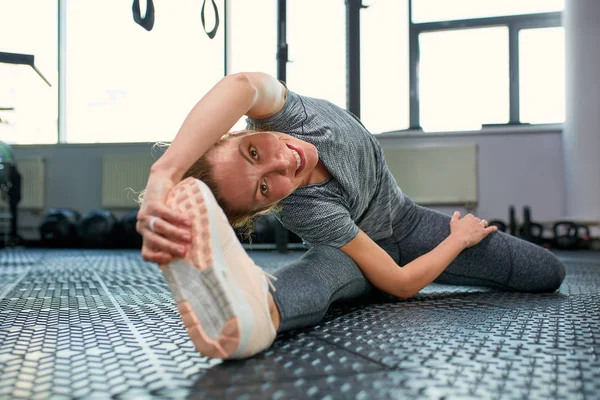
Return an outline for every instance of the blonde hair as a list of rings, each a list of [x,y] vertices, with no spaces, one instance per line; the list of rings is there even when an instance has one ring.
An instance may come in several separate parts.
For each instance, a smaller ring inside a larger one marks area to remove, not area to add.
[[[245,236],[250,236],[253,230],[255,221],[258,216],[278,211],[280,208],[278,203],[256,210],[236,210],[229,205],[221,195],[219,183],[215,178],[213,170],[214,166],[211,160],[211,156],[214,150],[225,143],[233,137],[245,135],[258,132],[253,130],[243,130],[228,133],[224,135],[184,173],[182,179],[192,177],[203,181],[213,193],[219,205],[223,210],[233,228]],[[169,147],[169,143],[162,143],[154,146]],[[143,191],[139,198],[140,205],[143,200]]]

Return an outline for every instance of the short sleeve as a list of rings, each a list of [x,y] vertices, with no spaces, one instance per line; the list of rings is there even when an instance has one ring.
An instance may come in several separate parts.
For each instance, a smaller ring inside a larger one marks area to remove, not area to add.
[[[246,120],[248,129],[257,130],[264,130],[285,132],[292,131],[300,131],[307,118],[307,112],[301,96],[286,88],[286,97],[284,105],[280,111],[269,117],[260,119],[248,117]]]
[[[343,247],[356,237],[359,231],[358,227],[352,219],[349,210],[339,200],[334,198],[292,195],[284,200],[280,211],[275,214],[283,226],[296,234],[310,247],[318,245],[326,245],[338,248]]]

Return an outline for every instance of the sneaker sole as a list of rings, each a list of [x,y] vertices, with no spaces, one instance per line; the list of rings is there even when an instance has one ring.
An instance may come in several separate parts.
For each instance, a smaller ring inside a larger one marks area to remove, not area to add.
[[[216,225],[214,205],[204,199],[212,195],[209,190],[198,181],[192,178],[188,178],[177,185],[169,195],[167,205],[172,208],[182,211],[191,217],[193,242],[185,258],[176,260],[165,267],[160,267],[173,292],[182,320],[195,347],[201,354],[213,358],[228,358],[244,351],[250,334],[243,334],[252,331],[252,314],[242,292],[228,272],[229,269],[221,252],[218,229]]]

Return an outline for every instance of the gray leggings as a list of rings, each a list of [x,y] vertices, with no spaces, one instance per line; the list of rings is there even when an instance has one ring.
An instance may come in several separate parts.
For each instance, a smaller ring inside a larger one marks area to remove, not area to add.
[[[280,332],[317,324],[322,319],[332,303],[382,295],[367,280],[352,259],[336,248],[325,246],[318,246],[310,249],[297,261],[278,270],[274,275],[278,278],[273,295],[281,315]],[[463,251],[434,282],[445,284],[493,287],[500,290],[530,292],[552,292],[558,289],[565,276],[564,266],[552,253],[540,247],[498,231],[488,236],[477,245]],[[416,205],[406,198],[405,206],[394,221],[392,238],[376,242],[396,261],[399,266],[403,266],[433,249],[450,234],[450,216]]]

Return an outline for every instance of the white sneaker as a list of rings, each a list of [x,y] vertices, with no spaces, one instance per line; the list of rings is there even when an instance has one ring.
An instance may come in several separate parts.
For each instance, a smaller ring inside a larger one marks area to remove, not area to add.
[[[168,195],[166,205],[183,212],[191,218],[193,242],[185,257],[174,261],[161,269],[174,294],[183,322],[197,350],[203,355],[213,358],[234,359],[250,357],[270,347],[276,335],[269,311],[268,296],[270,282],[267,277],[274,278],[262,271],[247,254],[237,238],[226,217],[209,188],[202,181],[192,178],[187,178],[176,185]]]

